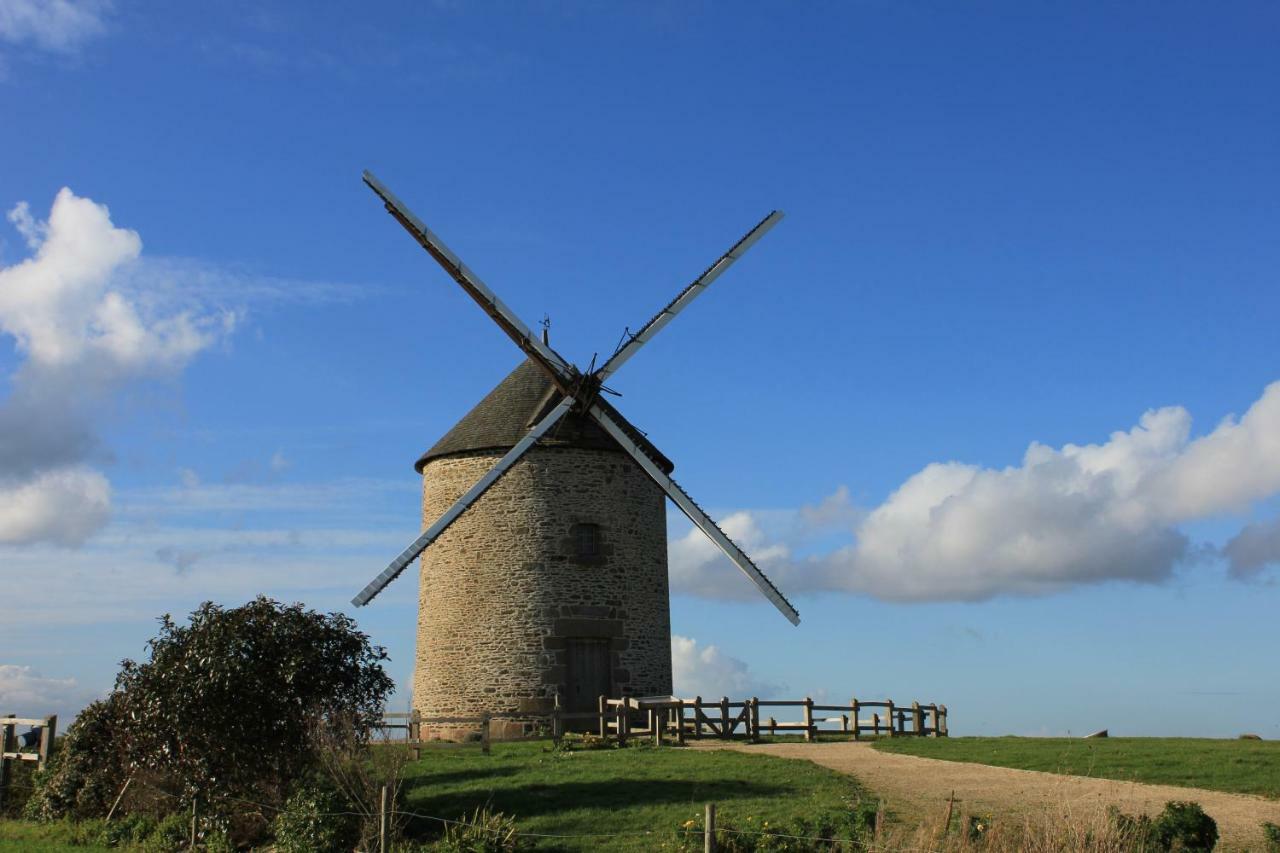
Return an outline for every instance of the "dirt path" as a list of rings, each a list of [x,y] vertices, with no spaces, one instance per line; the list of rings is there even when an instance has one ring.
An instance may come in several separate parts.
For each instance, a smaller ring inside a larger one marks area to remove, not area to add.
[[[1022,814],[1064,806],[1088,810],[1114,804],[1129,813],[1159,813],[1168,800],[1191,800],[1199,803],[1218,824],[1221,850],[1264,850],[1261,821],[1280,823],[1280,801],[1201,789],[1135,783],[1021,770],[895,754],[875,750],[867,743],[727,745],[702,740],[697,746],[729,748],[747,752],[805,759],[858,778],[869,789],[885,799],[889,807],[903,814],[919,817],[941,811],[953,790],[961,813]]]

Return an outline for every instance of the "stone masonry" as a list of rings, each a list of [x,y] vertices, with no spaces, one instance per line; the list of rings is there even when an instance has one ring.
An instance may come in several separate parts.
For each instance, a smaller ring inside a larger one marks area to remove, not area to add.
[[[418,640],[413,702],[424,718],[494,714],[494,737],[521,735],[567,688],[566,644],[578,639],[608,643],[611,696],[670,695],[672,682],[664,493],[620,450],[536,445],[424,552],[421,562]],[[488,450],[431,458],[423,466],[423,514],[426,524],[435,520],[500,458],[502,451]],[[597,557],[580,557],[573,532],[581,524],[598,525]]]

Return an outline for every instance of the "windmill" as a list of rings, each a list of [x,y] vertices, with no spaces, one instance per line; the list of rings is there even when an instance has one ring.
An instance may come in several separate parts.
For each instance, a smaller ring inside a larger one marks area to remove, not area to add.
[[[576,421],[600,436],[599,442],[577,446],[600,447],[600,440],[623,452],[646,477],[698,527],[790,622],[799,625],[799,613],[748,556],[670,476],[672,464],[600,394],[604,384],[776,224],[783,217],[780,211],[771,212],[637,331],[629,335],[601,367],[583,371],[553,350],[545,334],[539,337],[378,179],[366,170],[362,179],[384,202],[386,209],[521,350],[527,360],[484,401],[492,409],[520,397],[522,413],[536,394],[522,389],[546,388],[527,420],[504,414],[511,423],[519,422],[523,434],[507,433],[513,440],[477,439],[468,445],[454,443],[419,461],[419,471],[430,458],[459,458],[460,452],[491,445],[509,448],[494,462],[483,459],[485,470],[464,492],[448,501],[434,499],[444,507],[432,509],[426,529],[353,599],[354,605],[365,606],[425,551],[424,564],[432,557],[429,548],[449,531],[479,501],[538,446],[556,440],[558,423]],[[589,650],[573,652],[571,644],[567,662],[543,652],[542,660],[550,690],[559,689],[553,682],[560,667],[580,667],[593,654]],[[655,534],[661,537],[661,612],[650,620],[651,632],[669,624],[666,601],[665,526]],[[595,525],[573,524],[579,547],[591,548]],[[420,648],[423,628],[443,606],[428,602],[424,589],[423,612],[420,616]],[[587,602],[568,615],[588,615],[604,622],[602,606]],[[614,654],[637,644],[615,632],[610,636]],[[449,649],[457,650],[455,635],[477,621],[473,618],[449,628]],[[627,610],[614,591],[607,607],[616,614]],[[563,632],[593,634],[578,618]],[[470,418],[487,423],[492,420],[492,411],[477,409]],[[667,684],[670,680],[669,635],[665,640]],[[605,675],[601,684],[617,686],[619,676]],[[663,677],[659,672],[648,685],[662,685]],[[460,706],[443,703],[436,708],[454,710]],[[430,500],[430,486],[424,500],[424,517]],[[445,584],[437,576],[431,584],[434,589]],[[546,648],[556,650],[561,644],[558,638]],[[456,664],[431,663],[437,670]],[[653,558],[648,559],[646,571],[652,571]],[[458,576],[456,572],[445,578],[450,582]],[[546,527],[534,519],[535,529]],[[522,595],[536,597],[537,590]]]

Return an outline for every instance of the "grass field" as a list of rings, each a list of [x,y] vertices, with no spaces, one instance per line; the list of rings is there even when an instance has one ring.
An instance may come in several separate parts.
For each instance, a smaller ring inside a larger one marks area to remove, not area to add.
[[[426,748],[421,759],[406,767],[402,809],[423,815],[454,820],[468,819],[479,805],[514,816],[521,834],[604,836],[573,839],[532,838],[535,849],[565,851],[650,851],[672,846],[681,823],[695,818],[700,826],[705,803],[716,802],[720,820],[742,829],[796,825],[798,820],[845,825],[862,793],[854,780],[809,762],[721,751],[647,747],[553,750],[549,742],[495,743],[487,756],[477,746]],[[17,821],[0,821],[0,850],[77,851],[106,849],[74,846],[75,836],[68,824],[41,825]],[[410,819],[409,837],[426,840],[439,835],[441,823],[420,817]]]
[[[114,849],[109,847],[82,843],[83,839],[69,824],[52,824],[48,825],[14,820],[0,820],[0,851],[22,851],[32,853],[63,853],[68,850],[77,853],[97,853]]]
[[[545,743],[496,744],[488,757],[471,748],[432,750],[407,770],[406,808],[432,816],[457,819],[484,803],[515,817],[521,832],[566,835],[607,834],[621,836],[604,842],[597,839],[562,840],[541,839],[538,848],[570,851],[611,850],[653,850],[674,839],[674,831],[687,819],[701,819],[704,803],[716,802],[721,820],[743,828],[795,823],[796,819],[845,821],[862,793],[853,779],[807,762],[721,751],[662,748],[603,749],[555,752]],[[411,828],[412,833],[435,832],[439,824],[419,819]]]
[[[966,737],[958,738],[900,738],[879,740],[873,748],[892,752],[946,760],[1102,778],[1191,787],[1280,798],[1280,742],[1266,741],[1172,738],[1121,738],[1091,739],[998,737],[994,738]]]

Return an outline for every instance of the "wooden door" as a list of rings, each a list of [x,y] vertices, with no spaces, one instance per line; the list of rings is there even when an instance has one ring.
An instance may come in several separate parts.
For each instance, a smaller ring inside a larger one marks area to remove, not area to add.
[[[607,639],[583,639],[567,640],[567,712],[592,712],[598,709],[598,700],[601,695],[611,696],[612,686],[609,645]]]

